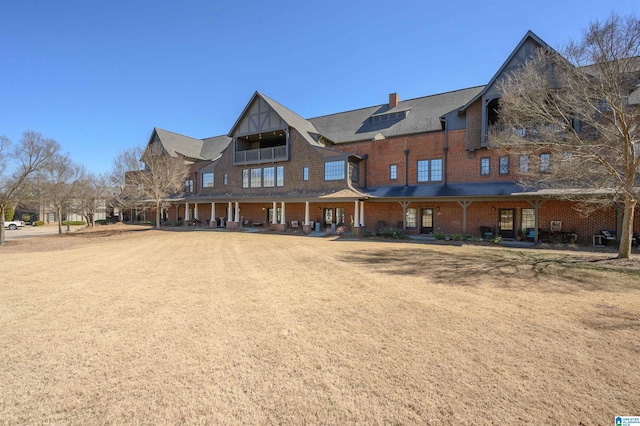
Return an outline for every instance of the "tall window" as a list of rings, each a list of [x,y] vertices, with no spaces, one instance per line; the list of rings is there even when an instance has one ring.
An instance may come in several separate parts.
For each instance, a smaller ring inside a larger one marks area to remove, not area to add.
[[[540,154],[540,172],[548,172],[550,168],[550,154],[548,153],[542,153],[544,154]]]
[[[284,186],[284,166],[279,166],[277,167],[276,168],[276,186]]]
[[[396,180],[397,178],[397,166],[396,164],[392,164],[390,165],[389,174],[389,179],[392,180]]]
[[[336,224],[339,225],[343,225],[344,223],[345,216],[345,212],[344,208],[336,208]]]
[[[406,213],[406,227],[409,228],[416,228],[417,226],[417,209],[415,208],[407,208]]]
[[[348,165],[349,174],[349,178],[352,183],[359,183],[359,165],[356,163],[349,162]]]
[[[521,227],[522,229],[535,228],[535,213],[534,209],[530,208],[524,208],[521,210],[522,220]]]
[[[262,185],[262,169],[258,168],[256,169],[251,169],[251,187],[254,188],[261,187]]]
[[[206,173],[202,173],[202,186],[203,188],[212,187],[214,186],[214,173],[212,172],[204,172]]]
[[[429,177],[429,161],[427,160],[421,160],[417,162],[417,181],[420,182],[427,182]]]
[[[190,193],[194,191],[194,184],[193,179],[186,179],[185,182],[185,192],[186,192]]]
[[[266,187],[274,187],[275,185],[275,168],[273,167],[267,167],[263,169],[263,186]]]
[[[499,160],[499,174],[504,175],[509,174],[509,157],[505,156],[506,157],[500,157]]]
[[[430,180],[433,181],[441,181],[442,179],[442,159],[433,159],[435,160],[430,160]]]
[[[341,180],[345,179],[345,161],[329,161],[325,162],[325,180]]]
[[[519,157],[519,169],[521,173],[528,173],[529,169],[529,156],[525,155],[523,155]]]
[[[433,159],[431,160],[419,160],[417,163],[417,182],[427,182],[442,181],[442,159]]]
[[[490,174],[490,158],[485,157],[480,159],[480,174],[485,176]]]
[[[309,167],[303,167],[303,181],[308,181],[309,179]]]
[[[242,172],[242,187],[245,188],[249,188],[249,169],[243,169]]]
[[[223,185],[225,185],[226,186],[228,182],[228,177],[227,173],[224,173],[223,176]]]

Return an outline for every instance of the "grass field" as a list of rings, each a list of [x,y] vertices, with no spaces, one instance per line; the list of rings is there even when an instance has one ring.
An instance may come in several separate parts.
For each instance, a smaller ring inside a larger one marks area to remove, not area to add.
[[[69,424],[450,424],[613,424],[614,415],[640,415],[640,274],[635,262],[609,261],[610,255],[538,250],[509,250],[493,247],[453,246],[206,231],[158,231],[111,225],[91,232],[10,242],[0,248],[0,424]]]

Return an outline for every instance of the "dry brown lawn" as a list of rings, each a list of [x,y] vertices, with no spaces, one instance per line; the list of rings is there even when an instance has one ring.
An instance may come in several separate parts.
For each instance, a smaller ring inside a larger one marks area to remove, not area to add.
[[[93,232],[9,242],[0,251],[0,422],[7,424],[339,424],[612,424],[615,415],[640,415],[640,274],[632,262],[620,263],[600,254],[368,241],[209,231],[154,231],[114,225]]]

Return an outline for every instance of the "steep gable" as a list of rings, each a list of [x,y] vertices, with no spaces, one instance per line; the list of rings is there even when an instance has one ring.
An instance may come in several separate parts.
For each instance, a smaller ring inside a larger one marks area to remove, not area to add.
[[[289,127],[297,129],[305,140],[312,145],[317,146],[322,146],[314,136],[319,134],[316,128],[308,121],[282,105],[259,92],[255,92],[253,96],[241,114],[229,133],[228,136],[235,138],[263,133],[285,130]]]

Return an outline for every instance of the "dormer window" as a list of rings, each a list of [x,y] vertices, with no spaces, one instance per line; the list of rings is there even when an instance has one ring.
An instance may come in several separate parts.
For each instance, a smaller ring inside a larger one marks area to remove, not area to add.
[[[408,114],[409,110],[402,110],[404,111],[387,112],[383,113],[375,114],[371,116],[371,122],[376,123],[386,121],[400,120],[406,118]]]

